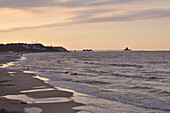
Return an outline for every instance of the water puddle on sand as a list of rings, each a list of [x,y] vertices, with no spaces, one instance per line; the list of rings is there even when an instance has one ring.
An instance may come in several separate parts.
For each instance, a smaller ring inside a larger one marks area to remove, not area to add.
[[[29,73],[33,74],[37,72],[31,71],[22,71],[25,73]]]
[[[46,88],[44,89],[36,89],[30,90],[20,91],[20,93],[26,93],[35,92],[48,91],[52,91],[57,89],[51,88]]]
[[[50,97],[52,98],[48,98],[36,99],[37,102],[35,103],[50,103],[63,102],[67,102],[71,101],[71,99],[63,97]]]
[[[25,102],[29,104],[44,103],[54,103],[63,102],[67,102],[71,101],[71,99],[62,97],[57,97],[43,98],[38,98],[38,99],[36,98],[32,98],[25,95],[5,95],[7,96],[2,96],[5,98],[15,100],[19,100]]]
[[[11,75],[9,76],[16,76],[14,74],[17,72],[7,72]]]
[[[45,81],[45,82],[49,80],[50,79],[38,76],[33,76],[33,78],[35,78]]]
[[[29,103],[29,104],[34,103],[35,103],[35,99],[29,97],[25,95],[7,95],[2,97],[9,99],[18,100]]]
[[[6,64],[4,64],[1,66],[0,67],[1,68],[6,68],[12,65],[14,65],[14,62],[10,62]]]
[[[14,74],[10,74],[10,76],[16,76]]]
[[[13,74],[17,72],[8,72],[9,74]]]
[[[27,107],[26,109],[25,107],[25,112],[28,113],[41,113],[42,111],[43,110],[37,107]]]

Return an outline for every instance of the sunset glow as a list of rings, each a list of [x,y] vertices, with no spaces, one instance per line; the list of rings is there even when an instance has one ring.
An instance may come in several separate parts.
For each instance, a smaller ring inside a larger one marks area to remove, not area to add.
[[[46,45],[56,45],[63,46],[70,50],[80,50],[84,48],[91,48],[95,50],[120,50],[127,46],[135,50],[170,50],[170,31],[170,0],[92,0],[94,1],[88,0],[4,0],[0,0],[0,35],[1,43],[17,42],[21,42],[34,43],[38,40],[40,42]]]

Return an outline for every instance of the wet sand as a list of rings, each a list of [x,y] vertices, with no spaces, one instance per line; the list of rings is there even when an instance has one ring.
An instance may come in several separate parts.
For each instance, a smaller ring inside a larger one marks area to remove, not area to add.
[[[77,110],[71,109],[74,107],[81,106],[84,104],[77,103],[70,99],[73,95],[73,93],[64,91],[61,91],[56,89],[52,86],[45,82],[36,78],[35,77],[34,79],[35,75],[30,73],[25,73],[21,71],[17,70],[13,70],[0,68],[0,113],[24,113],[26,107],[28,111],[34,110],[33,109],[33,108],[40,109],[41,109],[41,113],[75,113],[79,111]],[[40,100],[39,101],[35,101],[30,104],[26,101],[21,101],[18,99],[13,100],[3,97],[8,95],[23,95],[29,98],[36,99]],[[19,58],[18,54],[16,55],[12,55],[0,53],[0,64],[3,64],[11,61],[15,61],[18,57]],[[51,101],[47,100],[51,98],[57,98],[55,99],[65,98],[65,101],[64,99],[60,101],[55,101],[52,99],[55,102],[49,102]],[[46,101],[42,100],[46,98]],[[38,111],[34,113],[40,113]],[[4,57],[7,56],[9,57]],[[42,91],[40,90],[43,89]]]

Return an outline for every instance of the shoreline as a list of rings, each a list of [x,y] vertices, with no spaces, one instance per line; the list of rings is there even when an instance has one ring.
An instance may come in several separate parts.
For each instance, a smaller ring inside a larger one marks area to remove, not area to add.
[[[47,76],[43,74],[39,73],[39,71],[21,71],[17,69],[9,68],[11,69],[0,69],[0,109],[0,113],[23,113],[24,111],[28,111],[25,113],[74,113],[78,112],[79,113],[83,112],[104,113],[110,113],[110,111],[114,111],[115,113],[120,112],[129,112],[134,113],[137,111],[143,113],[155,112],[164,113],[169,111],[169,108],[167,109],[161,106],[160,107],[140,106],[134,103],[127,103],[130,101],[123,101],[116,99],[109,99],[104,97],[98,96],[91,94],[89,94],[87,90],[82,91],[82,92],[78,90],[73,87],[74,85],[58,84],[61,81],[56,81],[56,84],[54,84],[49,80],[53,80],[54,79],[47,80],[50,75]],[[10,57],[12,60],[12,62],[8,62],[5,66],[6,68],[9,63],[9,66],[14,64],[18,65],[15,61],[19,60],[19,61],[25,58],[23,54],[17,54],[20,56],[22,55],[22,57],[17,57],[15,56],[16,59]],[[30,57],[29,56],[27,60],[31,62]],[[2,74],[5,79],[1,78]],[[36,67],[41,67],[41,64]],[[1,60],[1,53],[0,55],[0,62]],[[63,87],[65,86],[72,86],[70,87]],[[81,88],[78,84],[77,86]],[[6,98],[1,98],[1,97],[5,97]],[[11,100],[11,99],[15,99],[16,100]],[[5,90],[5,86],[6,84],[6,88]],[[11,87],[15,87],[14,89]],[[6,61],[8,60],[7,58]],[[48,66],[47,64],[46,67]]]
[[[44,82],[44,81],[37,78],[35,77],[37,76],[32,73],[24,73],[23,71],[15,70],[10,69],[0,68],[0,96],[0,113],[22,113],[26,112],[31,113],[31,111],[35,111],[35,113],[57,113],[55,112],[62,113],[75,113],[79,111],[71,108],[75,107],[82,106],[85,104],[78,103],[71,99],[72,96],[73,98],[73,93],[56,89],[56,88],[49,84]],[[19,59],[22,54],[18,53],[13,53],[18,55],[15,56],[15,58],[13,54],[5,53],[0,53],[0,65],[7,63],[17,61],[15,60]],[[30,105],[29,103],[30,99],[34,100]],[[14,97],[10,99],[9,99],[12,94]],[[50,99],[54,100],[56,101],[49,101]],[[8,58],[4,57],[8,55]],[[17,97],[17,99],[13,99]],[[25,100],[23,99],[28,98]],[[47,90],[50,89],[52,90]]]

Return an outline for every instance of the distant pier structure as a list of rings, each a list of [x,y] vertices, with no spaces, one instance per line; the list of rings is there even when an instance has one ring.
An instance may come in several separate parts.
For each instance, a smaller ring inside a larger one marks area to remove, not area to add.
[[[127,46],[124,50],[125,51],[131,51],[131,48],[130,50]]]
[[[92,52],[94,50],[90,49],[83,49],[83,52]]]

